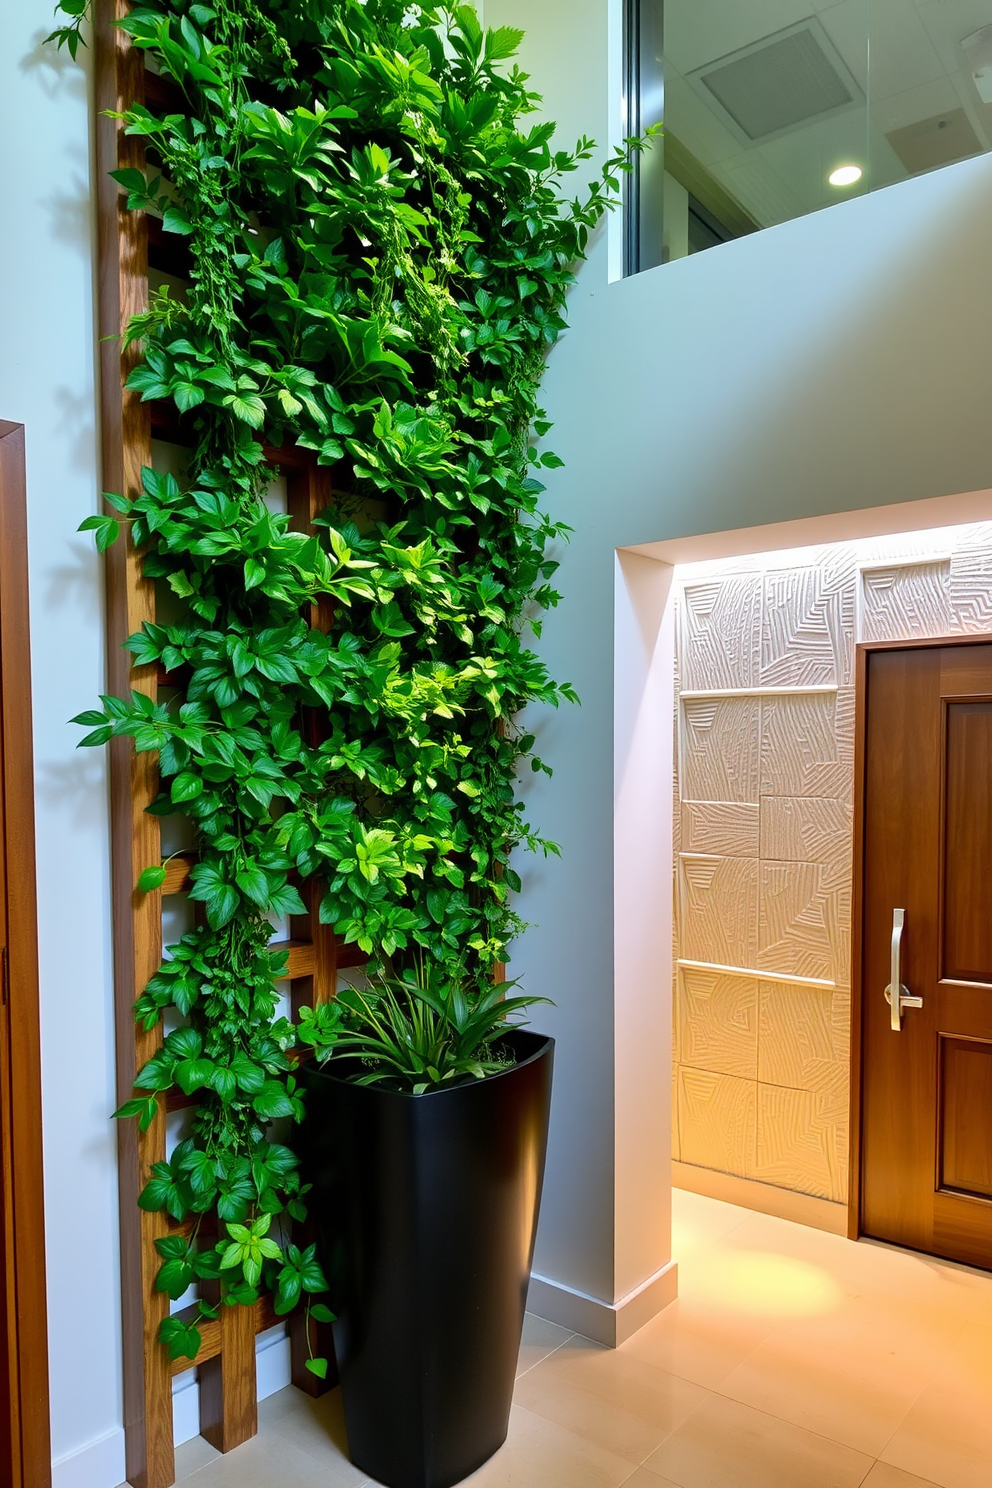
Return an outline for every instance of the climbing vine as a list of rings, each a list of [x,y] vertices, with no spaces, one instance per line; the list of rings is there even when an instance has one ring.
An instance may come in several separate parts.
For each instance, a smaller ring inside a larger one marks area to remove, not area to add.
[[[199,1279],[218,1283],[222,1304],[252,1303],[265,1285],[283,1314],[324,1288],[314,1253],[289,1244],[285,1221],[306,1216],[297,1159],[270,1124],[303,1113],[291,1055],[298,1034],[277,1012],[276,983],[285,966],[270,948],[273,917],[304,912],[300,884],[319,885],[319,918],[387,968],[424,954],[482,992],[521,924],[511,898],[520,887],[510,856],[519,844],[555,851],[528,828],[514,785],[520,764],[546,770],[519,718],[526,705],[573,698],[525,643],[557,596],[548,546],[566,530],[540,512],[540,472],[562,462],[535,446],[549,431],[537,397],[547,351],[563,330],[563,301],[590,231],[614,199],[626,156],[620,150],[579,200],[563,199],[562,179],[593,154],[590,141],[556,151],[552,124],[528,122],[539,101],[511,60],[522,33],[481,27],[473,9],[385,0],[144,0],[121,25],[177,90],[175,112],[135,106],[123,116],[127,132],[144,137],[149,167],[114,172],[130,209],[154,214],[188,246],[188,286],[157,291],[126,333],[142,354],[128,385],[145,399],[173,404],[190,455],[181,476],[146,468],[141,490],[106,495],[114,512],[85,521],[103,551],[128,527],[145,572],[169,597],[170,623],[147,624],[127,641],[135,665],[157,665],[170,686],[158,703],[137,690],[80,715],[89,747],[123,734],[158,757],[162,791],[152,811],[187,816],[197,834],[191,896],[203,906],[203,922],[179,941],[137,1001],[136,1016],[150,1030],[167,1014],[172,1026],[119,1113],[150,1125],[162,1094],[175,1087],[198,1098],[188,1137],[153,1172],[139,1203],[179,1220],[215,1215],[223,1239],[206,1243],[193,1232],[160,1240],[159,1288],[178,1299]],[[331,469],[334,494],[314,536],[295,532],[270,498],[265,446],[302,446]],[[65,23],[52,37],[76,55],[88,0],[61,0]],[[172,1316],[161,1329],[171,1355],[195,1356],[198,1328]],[[149,863],[137,888],[151,893],[164,883],[164,867]]]

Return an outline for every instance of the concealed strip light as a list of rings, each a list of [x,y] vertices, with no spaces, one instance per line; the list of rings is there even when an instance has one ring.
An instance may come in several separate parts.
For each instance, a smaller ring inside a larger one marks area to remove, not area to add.
[[[835,187],[846,187],[854,184],[862,178],[863,171],[860,166],[853,164],[846,164],[838,167],[829,174],[828,178],[829,184]]]

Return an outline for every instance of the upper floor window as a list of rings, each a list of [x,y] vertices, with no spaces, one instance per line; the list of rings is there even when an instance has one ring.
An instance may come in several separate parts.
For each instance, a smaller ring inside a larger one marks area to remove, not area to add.
[[[665,134],[636,164],[627,219],[627,270],[636,272],[992,149],[992,0],[626,0],[627,93],[632,133],[662,122]]]

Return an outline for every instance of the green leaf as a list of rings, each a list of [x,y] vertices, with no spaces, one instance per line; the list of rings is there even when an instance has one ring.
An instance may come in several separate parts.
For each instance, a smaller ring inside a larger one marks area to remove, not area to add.
[[[147,1131],[153,1122],[158,1111],[158,1102],[156,1096],[150,1096],[146,1098],[133,1098],[127,1101],[114,1112],[115,1119],[137,1118],[139,1122],[139,1127],[142,1132]]]
[[[167,1348],[169,1359],[176,1360],[182,1358],[195,1359],[202,1342],[201,1334],[194,1324],[185,1322],[176,1315],[162,1320],[159,1326],[159,1339]]]
[[[321,1357],[319,1358],[308,1358],[305,1362],[305,1366],[309,1371],[322,1380],[326,1380],[328,1372],[328,1360]]]
[[[145,894],[159,888],[164,884],[166,877],[166,867],[162,865],[152,865],[143,870],[139,877],[137,885],[138,892]]]
[[[173,780],[171,788],[171,797],[174,803],[179,804],[193,800],[203,793],[203,781],[201,777],[190,772],[183,772]]]
[[[316,1321],[327,1324],[337,1321],[337,1315],[332,1312],[325,1304],[318,1302],[311,1303],[310,1314]]]
[[[164,231],[185,235],[191,235],[194,230],[193,226],[185,212],[177,207],[169,207],[163,215],[162,224]]]
[[[120,536],[120,524],[116,519],[107,515],[99,514],[88,517],[80,524],[77,530],[81,532],[94,531],[97,550],[104,553],[109,547]]]
[[[253,1108],[260,1117],[266,1120],[272,1120],[296,1114],[296,1106],[281,1083],[273,1079],[265,1082],[261,1090],[253,1099]]]

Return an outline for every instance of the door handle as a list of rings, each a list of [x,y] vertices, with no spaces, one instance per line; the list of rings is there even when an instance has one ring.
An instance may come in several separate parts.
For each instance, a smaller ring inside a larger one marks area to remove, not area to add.
[[[893,912],[893,919],[891,943],[890,982],[885,989],[884,995],[891,1008],[891,1029],[896,1032],[900,1032],[902,1027],[902,1010],[908,1007],[923,1008],[923,998],[911,995],[908,988],[901,982],[901,943],[905,920],[905,909],[895,908]]]

